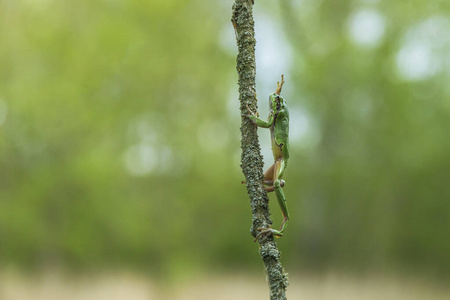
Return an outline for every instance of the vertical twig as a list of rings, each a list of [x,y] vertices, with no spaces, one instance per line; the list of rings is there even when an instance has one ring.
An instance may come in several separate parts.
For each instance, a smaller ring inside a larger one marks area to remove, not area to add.
[[[237,61],[237,70],[238,74],[240,109],[243,114],[247,113],[246,104],[256,112],[256,98],[255,77],[256,73],[255,52],[255,45],[254,22],[252,12],[253,4],[253,0],[236,0],[233,6],[232,17],[232,23],[235,29],[238,50]],[[264,189],[262,181],[263,177],[263,164],[257,132],[257,127],[246,117],[242,117],[241,122],[241,132],[242,136],[241,145],[242,150],[241,163],[241,167],[247,182],[247,190],[249,195],[253,217],[252,219],[251,234],[256,238],[258,227],[269,227],[272,223],[270,216],[267,193]],[[260,246],[260,254],[265,266],[270,292],[270,300],[282,300],[287,299],[285,293],[288,283],[287,276],[280,262],[280,253],[272,236],[267,238],[259,240]]]

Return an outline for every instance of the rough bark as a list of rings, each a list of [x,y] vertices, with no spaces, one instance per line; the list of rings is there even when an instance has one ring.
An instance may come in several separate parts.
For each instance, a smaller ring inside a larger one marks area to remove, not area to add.
[[[232,15],[232,21],[235,31],[238,49],[237,62],[240,108],[241,114],[248,114],[246,106],[247,104],[253,111],[257,111],[255,78],[256,74],[255,51],[256,39],[255,41],[253,13],[253,0],[236,0],[233,6]],[[241,163],[241,167],[247,183],[247,189],[250,200],[252,215],[252,225],[250,231],[255,238],[259,227],[266,228],[272,225],[269,209],[269,199],[262,182],[263,176],[263,163],[257,132],[257,126],[248,118],[244,116],[241,119],[241,146],[242,150]],[[288,283],[287,276],[280,262],[280,253],[275,242],[273,236],[259,239],[260,248],[259,252],[264,263],[267,274],[267,279],[270,290],[270,300],[282,300],[287,299],[285,293]]]

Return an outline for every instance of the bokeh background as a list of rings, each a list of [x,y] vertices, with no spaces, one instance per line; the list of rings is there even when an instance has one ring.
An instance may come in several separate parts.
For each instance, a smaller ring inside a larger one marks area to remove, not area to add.
[[[6,0],[0,1],[0,274],[3,299],[30,299],[30,295],[49,299],[218,299],[225,294],[234,295],[222,299],[256,299],[267,296],[262,263],[250,233],[251,213],[240,167],[240,119],[235,62],[237,50],[231,19],[232,0],[214,1],[186,0],[181,1],[107,0],[100,1]],[[283,72],[286,82],[282,93],[289,103],[291,122],[291,158],[285,176],[285,191],[292,220],[284,237],[278,240],[284,266],[291,277],[290,299],[330,299],[392,299],[448,299],[450,292],[445,286],[450,277],[450,9],[448,1],[322,0],[257,0],[254,8],[257,45],[257,85],[260,116],[267,116],[267,99]],[[266,166],[271,164],[269,132],[260,128],[260,140]],[[281,223],[280,207],[272,200],[271,209],[275,226]]]

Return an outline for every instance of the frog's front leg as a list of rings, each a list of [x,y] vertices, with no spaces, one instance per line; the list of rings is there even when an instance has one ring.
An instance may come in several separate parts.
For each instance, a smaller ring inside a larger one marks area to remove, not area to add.
[[[249,114],[242,114],[242,116],[245,116],[251,119],[257,126],[265,128],[269,128],[273,124],[274,120],[274,114],[272,113],[269,114],[268,122],[261,119],[258,117],[259,115],[257,112],[255,113],[252,112],[248,106],[247,104],[246,106],[247,110]]]
[[[263,235],[269,235],[282,236],[285,229],[289,220],[289,213],[287,207],[286,199],[283,191],[281,186],[284,186],[284,181],[281,179],[284,173],[285,167],[285,163],[284,159],[280,158],[270,167],[266,173],[272,170],[273,178],[274,178],[272,187],[275,192],[277,199],[283,215],[283,219],[280,230],[276,230],[271,228],[257,228],[262,231],[256,236],[255,241],[259,237]],[[270,179],[268,174],[267,178]]]

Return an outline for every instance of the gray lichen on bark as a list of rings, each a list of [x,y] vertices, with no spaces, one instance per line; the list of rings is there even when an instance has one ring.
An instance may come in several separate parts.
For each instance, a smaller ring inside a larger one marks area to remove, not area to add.
[[[254,30],[253,9],[253,0],[236,0],[233,6],[232,15],[232,21],[235,31],[238,49],[237,60],[237,67],[238,76],[240,108],[241,114],[248,114],[246,106],[247,104],[253,111],[257,111],[255,76],[256,76],[255,47],[256,43]],[[269,209],[269,199],[263,185],[263,162],[259,144],[256,125],[248,118],[244,116],[241,119],[241,146],[242,150],[241,163],[241,167],[247,183],[247,191],[250,199],[252,214],[252,225],[250,231],[255,238],[259,227],[266,228],[272,225]],[[288,284],[287,276],[280,262],[280,253],[275,242],[273,236],[266,238],[261,238],[258,240],[260,245],[260,254],[265,266],[270,290],[270,300],[282,300],[286,299],[285,291]]]

